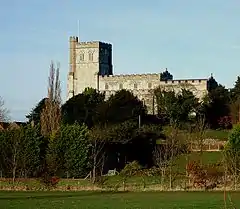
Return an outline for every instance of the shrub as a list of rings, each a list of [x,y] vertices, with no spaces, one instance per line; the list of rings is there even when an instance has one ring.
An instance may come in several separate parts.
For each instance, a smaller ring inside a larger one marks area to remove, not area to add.
[[[40,181],[43,185],[49,189],[56,188],[56,187],[60,180],[60,178],[56,176],[51,176],[47,174],[45,174],[41,177]]]
[[[218,186],[221,182],[222,176],[223,176],[223,172],[219,169],[219,165],[215,164],[201,165],[200,162],[196,161],[192,161],[187,164],[186,169],[189,178],[192,183],[193,187],[196,187],[208,189],[213,189]]]
[[[225,116],[221,117],[218,121],[218,124],[220,128],[225,129],[231,129],[232,127],[232,120],[231,116]]]

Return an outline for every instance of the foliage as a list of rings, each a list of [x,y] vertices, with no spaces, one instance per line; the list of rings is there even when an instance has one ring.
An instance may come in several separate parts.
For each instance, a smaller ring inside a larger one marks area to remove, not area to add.
[[[222,116],[224,117],[220,117],[218,121],[219,127],[222,129],[231,129],[232,127],[232,120],[231,116]]]
[[[124,190],[125,190],[125,186],[127,179],[128,178],[132,176],[136,175],[137,172],[141,169],[141,165],[136,161],[132,161],[134,162],[131,162],[125,165],[124,169],[121,170],[120,175],[121,176],[122,176]]]
[[[126,165],[122,171],[121,169],[120,175],[130,177],[130,176],[134,176],[137,172],[138,171],[141,169],[141,165],[136,161],[132,161],[134,162],[131,162],[127,164]]]
[[[239,125],[235,125],[233,129],[229,135],[229,138],[226,146],[224,150],[225,162],[227,169],[231,174],[235,175],[239,175],[240,173],[240,125],[238,124]]]
[[[99,105],[103,103],[105,96],[104,94],[100,93],[98,93],[96,89],[88,88],[84,90],[84,92],[73,97],[68,100],[62,107],[62,112],[63,122],[66,124],[73,124],[76,122],[80,123],[78,124],[84,123],[89,127],[91,128],[96,122],[95,121],[97,109]]]
[[[194,112],[196,112],[199,105],[198,99],[195,97],[191,91],[184,89],[182,89],[180,93],[176,94],[174,90],[162,90],[160,86],[159,88],[155,89],[154,93],[157,99],[158,111],[158,115],[166,121],[171,124],[176,124],[180,125],[181,123],[189,121],[189,115]]]
[[[223,178],[223,173],[219,167],[219,165],[213,164],[204,165],[197,161],[191,161],[186,165],[186,169],[188,176],[194,187],[198,187],[208,189],[213,189],[218,186],[221,182],[222,176]]]
[[[47,174],[49,173],[45,173],[40,179],[40,183],[41,183],[46,187],[49,189],[56,188],[56,187],[60,180],[60,178],[56,176],[51,176]]]
[[[91,145],[89,142],[87,134],[88,132],[87,127],[83,125],[79,125],[75,123],[75,124],[71,125],[67,125],[62,128],[61,133],[61,140],[66,142],[66,149],[64,157],[65,157],[65,165],[66,169],[70,176],[68,177],[73,177],[77,178],[81,177],[86,176],[89,170],[89,158]]]
[[[11,175],[14,180],[16,176],[24,176],[22,177],[36,176],[38,171],[40,167],[40,158],[41,160],[40,154],[41,152],[40,147],[42,143],[42,137],[38,135],[38,130],[34,128],[29,125],[18,129],[6,130],[0,132],[0,144],[2,152],[1,153],[1,167],[4,168],[5,174],[7,176]]]
[[[230,95],[228,89],[227,89],[223,86],[219,84],[218,86],[210,90],[207,96],[204,98],[203,109],[208,125],[209,123],[210,128],[216,129],[220,127],[219,125],[219,121],[221,117],[228,116],[230,115],[230,109],[229,105],[230,99]]]
[[[239,99],[240,97],[240,76],[238,76],[234,86],[230,91],[231,97],[233,101],[235,101]]]
[[[141,101],[135,96],[130,92],[126,90],[121,90],[116,92],[116,94],[110,96],[108,100],[101,105],[100,106],[97,110],[97,120],[102,124],[108,123],[110,124],[114,124],[123,122],[134,118],[136,119],[140,116],[142,116],[146,114],[146,108],[143,103],[142,101]]]
[[[32,122],[33,121],[36,125],[40,123],[41,112],[42,112],[45,107],[46,102],[47,98],[43,98],[43,99],[39,101],[39,102],[31,111],[28,115],[26,115],[27,120],[28,118],[28,122]]]

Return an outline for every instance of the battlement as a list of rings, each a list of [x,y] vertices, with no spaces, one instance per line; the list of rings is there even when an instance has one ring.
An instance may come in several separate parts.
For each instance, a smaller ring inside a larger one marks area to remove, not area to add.
[[[192,84],[197,83],[206,82],[209,80],[207,79],[176,79],[174,80],[160,81],[161,84],[182,84],[186,83],[184,84],[189,83],[190,85],[190,83]]]
[[[110,43],[106,43],[98,41],[88,41],[86,42],[77,42],[77,46],[75,47],[79,47],[83,48],[81,47],[88,48],[94,47],[98,48],[101,47],[108,48],[112,48],[112,45]]]
[[[123,79],[135,80],[142,79],[158,79],[161,85],[162,84],[178,84],[189,83],[194,84],[203,82],[207,82],[209,80],[207,79],[176,79],[172,80],[160,81],[160,73],[149,73],[145,74],[126,74],[110,75],[100,76],[103,80],[107,79],[108,80]]]
[[[134,79],[139,79],[144,78],[142,79],[149,78],[158,79],[160,78],[160,74],[158,73],[148,73],[146,74],[123,74],[109,75],[101,76],[104,80],[104,78],[111,79],[120,79],[120,78],[133,80]]]

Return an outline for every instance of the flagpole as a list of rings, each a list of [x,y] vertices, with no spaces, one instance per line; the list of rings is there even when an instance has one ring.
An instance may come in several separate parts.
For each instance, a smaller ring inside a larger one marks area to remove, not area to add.
[[[77,33],[79,41],[80,39],[80,20],[78,20],[77,29]]]

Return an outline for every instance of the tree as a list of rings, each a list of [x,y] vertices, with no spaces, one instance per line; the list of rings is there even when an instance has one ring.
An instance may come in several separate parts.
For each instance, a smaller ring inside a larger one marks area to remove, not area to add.
[[[20,163],[21,171],[21,176],[27,177],[36,176],[37,176],[41,168],[41,158],[44,156],[41,156],[41,147],[43,144],[43,137],[39,135],[39,132],[37,126],[33,127],[30,125],[28,125],[24,127],[21,127],[21,131],[23,131],[23,136],[24,136],[21,143],[22,143],[21,147],[22,147]]]
[[[88,132],[87,127],[84,125],[80,125],[76,123],[75,124],[62,127],[61,134],[61,141],[65,141],[66,143],[66,150],[64,155],[65,161],[65,166],[68,173],[70,177],[74,177],[77,178],[85,176],[89,170],[90,166],[89,160],[91,144],[90,143],[87,136]]]
[[[235,126],[229,136],[229,138],[226,146],[224,152],[225,160],[225,164],[228,172],[232,175],[234,179],[234,183],[235,189],[236,189],[238,178],[239,180],[240,168],[240,126],[239,124]]]
[[[161,183],[163,186],[165,179],[166,175],[167,176],[169,180],[169,188],[171,189],[175,178],[173,166],[174,166],[174,161],[179,155],[185,151],[184,148],[184,144],[179,134],[179,130],[178,127],[173,124],[167,136],[161,138],[165,138],[165,140],[161,140],[161,143],[158,143],[155,148],[154,152],[155,162],[161,171]]]
[[[38,124],[40,123],[41,115],[42,112],[45,107],[46,101],[47,103],[47,98],[43,98],[36,106],[36,107],[32,109],[30,113],[27,115],[26,116],[26,117],[30,123],[33,122],[35,123],[33,124]]]
[[[240,76],[238,76],[234,86],[230,91],[231,97],[233,101],[235,101],[240,98]]]
[[[63,122],[66,124],[73,124],[76,122],[80,123],[78,124],[84,123],[89,127],[91,128],[96,122],[95,123],[96,114],[96,110],[99,105],[102,104],[106,96],[102,93],[97,92],[95,89],[90,88],[86,88],[84,92],[73,97],[68,100],[62,107],[62,114]]]
[[[4,101],[0,96],[0,122],[4,122],[8,119],[7,115],[8,111],[7,110],[4,106]]]
[[[92,169],[91,174],[92,182],[94,183],[96,182],[96,178],[100,175],[102,175],[103,169],[105,162],[105,149],[106,139],[103,137],[106,132],[106,130],[103,130],[102,127],[96,126],[91,129],[89,133],[89,139],[92,146],[90,158],[91,166]]]
[[[97,119],[101,124],[108,123],[114,124],[123,122],[124,121],[134,118],[136,119],[140,116],[144,116],[146,113],[146,108],[143,103],[142,101],[141,101],[135,96],[130,92],[126,90],[121,90],[116,92],[116,94],[110,96],[108,100],[98,107],[97,112]]]
[[[219,120],[222,118],[220,117],[229,116],[230,112],[229,104],[230,100],[230,95],[228,89],[227,89],[223,86],[219,84],[218,85],[218,86],[210,91],[208,93],[204,99],[204,104],[203,104],[205,115],[205,117],[210,128],[215,128],[215,129],[220,127],[219,124]]]
[[[239,122],[240,120],[240,77],[238,76],[234,86],[230,91],[230,95],[231,99],[230,106],[231,115],[232,123],[235,124]]]
[[[50,136],[51,134],[55,134],[59,131],[60,127],[61,117],[61,91],[59,77],[59,63],[56,69],[53,62],[51,62],[50,67],[50,72],[48,84],[48,97],[45,101],[45,107],[42,112],[41,115],[41,131],[44,136]]]
[[[5,174],[7,177],[11,173],[12,178],[14,182],[17,176],[22,177],[36,176],[40,165],[40,146],[42,142],[41,138],[38,134],[37,130],[29,125],[25,127],[21,126],[19,128],[11,129],[7,129],[0,132],[1,155],[1,159],[2,168],[4,168]]]
[[[188,122],[190,113],[196,112],[196,111],[199,105],[198,99],[195,97],[191,91],[182,88],[180,93],[176,94],[174,90],[162,90],[161,87],[157,87],[159,88],[155,89],[154,93],[157,99],[158,113],[159,116],[166,122],[172,124],[176,124],[180,125],[184,122]]]

